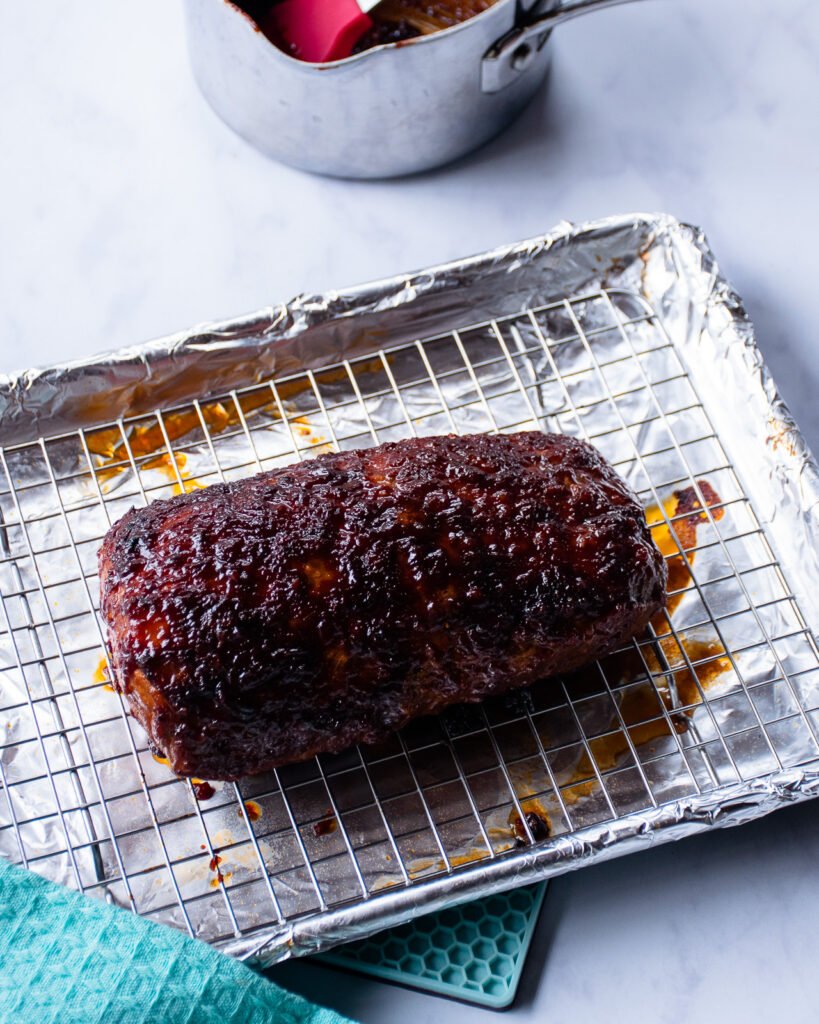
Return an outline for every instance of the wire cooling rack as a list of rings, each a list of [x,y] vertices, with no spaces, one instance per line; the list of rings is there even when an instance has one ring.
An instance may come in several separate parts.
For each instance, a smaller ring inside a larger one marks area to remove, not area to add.
[[[221,945],[338,911],[435,878],[472,873],[595,824],[622,819],[818,758],[819,662],[814,642],[758,520],[677,351],[644,299],[625,291],[599,291],[189,404],[0,450],[0,853],[45,875]],[[145,736],[106,681],[96,573],[97,550],[105,532],[130,506],[339,449],[363,447],[411,435],[536,429],[566,432],[591,440],[641,496],[672,573],[669,613],[656,618],[649,632],[580,674],[412,724],[385,744],[320,758],[234,784],[179,780],[149,750]]]

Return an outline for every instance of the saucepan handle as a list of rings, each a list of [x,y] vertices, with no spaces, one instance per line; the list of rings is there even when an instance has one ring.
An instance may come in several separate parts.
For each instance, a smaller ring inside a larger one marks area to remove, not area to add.
[[[499,92],[516,80],[532,63],[554,27],[577,16],[596,10],[616,6],[634,0],[566,0],[549,10],[514,28],[491,47],[483,57],[481,73],[483,93]]]

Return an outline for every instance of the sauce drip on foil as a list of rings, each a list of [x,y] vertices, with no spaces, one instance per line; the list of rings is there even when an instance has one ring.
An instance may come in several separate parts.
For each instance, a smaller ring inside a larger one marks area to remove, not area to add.
[[[549,837],[552,828],[550,817],[539,801],[529,800],[521,803],[524,818],[535,843]],[[516,845],[521,846],[530,844],[526,829],[517,811],[512,811],[509,817],[509,823]]]
[[[667,588],[669,595],[666,613],[670,617],[685,596],[684,592],[691,580],[691,572],[680,552],[680,548],[685,551],[689,566],[694,562],[698,527],[708,522],[708,513],[704,510],[695,488],[689,487],[675,492],[663,503],[662,507],[654,506],[647,510],[646,518],[656,545],[666,558],[668,570],[668,581]],[[714,520],[720,521],[724,514],[720,497],[708,481],[697,481],[698,486]],[[661,612],[652,623],[657,631],[666,631],[665,617]]]
[[[196,778],[190,779],[193,792],[198,801],[204,802],[212,798],[215,794],[216,790],[210,782]],[[151,758],[158,764],[169,767],[169,760],[157,750],[151,750]]]
[[[248,821],[252,824],[259,820],[262,816],[262,808],[256,801],[250,800],[244,801],[244,810],[247,816]],[[241,817],[242,813],[240,808],[236,811]]]
[[[221,866],[223,859],[220,855],[214,854],[209,863],[209,870],[215,873],[215,878],[211,879],[210,884],[210,888],[218,888],[219,885],[223,885],[232,878],[232,871],[222,871]]]
[[[337,830],[338,826],[338,819],[333,815],[329,807],[325,812],[325,817],[315,822],[312,827],[312,831],[317,838],[331,834]]]
[[[209,800],[214,796],[216,791],[212,785],[206,781],[198,779],[192,779],[191,784],[195,795],[198,801],[203,802]]]
[[[111,682],[107,659],[104,655],[100,659],[92,677],[93,684],[102,684],[104,690],[115,692],[115,688]]]

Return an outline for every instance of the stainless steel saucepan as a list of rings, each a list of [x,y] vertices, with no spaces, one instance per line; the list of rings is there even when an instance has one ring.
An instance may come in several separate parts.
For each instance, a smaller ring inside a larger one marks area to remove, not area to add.
[[[220,117],[254,146],[276,159],[313,172],[352,178],[390,177],[418,172],[452,161],[479,146],[508,126],[528,103],[545,79],[550,59],[549,37],[554,26],[581,14],[623,3],[629,0],[500,0],[481,14],[441,32],[379,47],[331,64],[306,64],[279,51],[231,0],[186,0],[189,49],[194,73],[203,94]]]

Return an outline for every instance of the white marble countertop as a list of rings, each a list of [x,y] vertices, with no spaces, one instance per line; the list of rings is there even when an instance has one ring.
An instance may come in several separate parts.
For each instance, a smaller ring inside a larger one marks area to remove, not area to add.
[[[316,179],[267,161],[226,130],[198,96],[187,67],[180,4],[157,0],[132,5],[52,0],[49,4],[4,3],[0,13],[0,371],[63,360],[161,335],[200,321],[244,312],[296,293],[349,284],[456,257],[540,232],[558,222],[637,210],[664,210],[704,227],[725,271],[747,302],[762,349],[808,440],[819,449],[816,247],[819,230],[819,5],[811,1],[665,0],[599,13],[559,29],[551,87],[506,135],[455,166],[411,180],[367,184]],[[809,804],[731,832],[705,836],[556,879],[551,887],[517,1002],[505,1019],[549,1021],[814,1021],[819,984],[816,968],[819,841],[818,806]],[[366,1022],[489,1020],[492,1014],[301,963],[277,968],[273,976]]]

